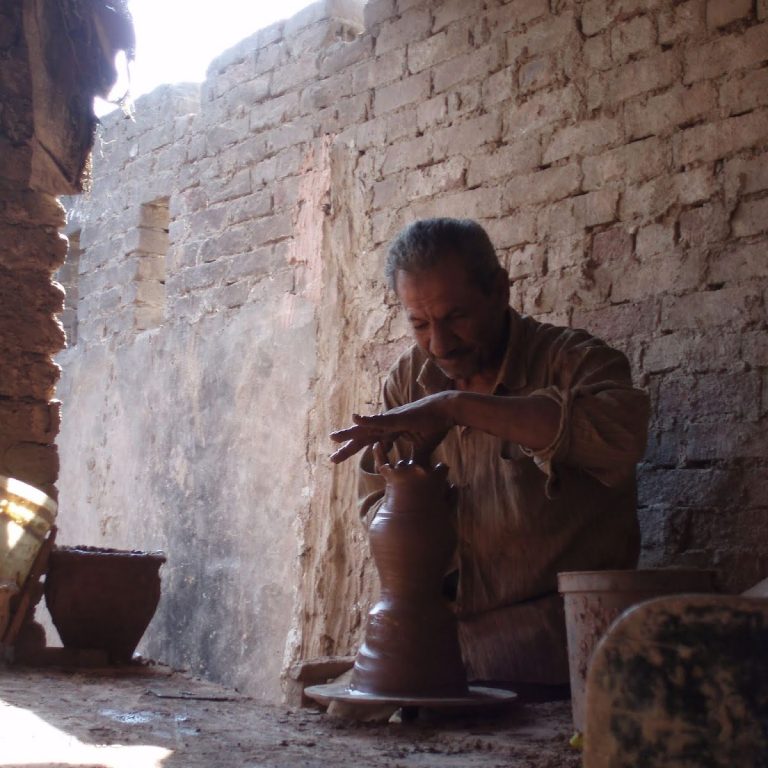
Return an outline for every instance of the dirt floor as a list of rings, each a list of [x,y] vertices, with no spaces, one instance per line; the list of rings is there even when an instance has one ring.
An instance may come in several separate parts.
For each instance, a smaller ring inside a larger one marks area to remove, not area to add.
[[[465,768],[577,768],[581,756],[568,745],[571,730],[569,702],[514,705],[501,714],[438,720],[420,716],[415,722],[380,724],[354,723],[336,719],[320,711],[265,705],[237,693],[160,667],[145,667],[116,675],[114,671],[69,672],[48,670],[0,669],[0,766],[24,766],[28,768],[75,766],[119,768],[183,768],[259,766],[367,766],[448,768],[456,765]]]

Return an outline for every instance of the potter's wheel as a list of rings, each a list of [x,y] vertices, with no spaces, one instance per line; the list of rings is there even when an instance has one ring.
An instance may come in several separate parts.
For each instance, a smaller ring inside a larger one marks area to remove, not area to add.
[[[363,692],[351,688],[345,683],[330,683],[307,687],[303,692],[309,697],[322,704],[329,704],[333,701],[361,704],[389,704],[399,707],[426,707],[431,709],[456,708],[478,708],[510,703],[518,697],[514,691],[476,686],[469,686],[468,695],[457,697],[439,697],[419,696],[401,697]]]

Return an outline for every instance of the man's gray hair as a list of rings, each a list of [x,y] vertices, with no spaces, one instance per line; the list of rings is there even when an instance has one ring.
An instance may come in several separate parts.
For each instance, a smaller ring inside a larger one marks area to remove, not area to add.
[[[451,259],[457,260],[466,270],[469,278],[484,292],[490,292],[493,282],[501,267],[494,248],[486,231],[476,222],[469,219],[433,218],[414,221],[398,234],[389,247],[385,268],[385,274],[389,287],[396,291],[397,271],[416,272],[433,268]]]

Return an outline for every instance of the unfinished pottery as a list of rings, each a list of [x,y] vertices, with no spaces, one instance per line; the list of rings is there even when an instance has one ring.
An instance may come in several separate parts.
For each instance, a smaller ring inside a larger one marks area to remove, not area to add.
[[[45,588],[46,603],[64,647],[82,650],[106,650],[112,663],[130,663],[134,651],[154,614],[160,597],[159,569],[166,559],[162,552],[145,552],[123,551],[90,547],[61,547],[51,553]]]
[[[400,461],[396,466],[384,465],[380,471],[386,482],[385,499],[370,528],[370,546],[381,584],[380,598],[369,614],[364,641],[357,655],[349,688],[352,692],[389,697],[461,697],[469,694],[458,638],[456,618],[441,594],[442,581],[456,545],[453,495],[447,480],[447,469],[444,465],[428,470],[413,462]]]

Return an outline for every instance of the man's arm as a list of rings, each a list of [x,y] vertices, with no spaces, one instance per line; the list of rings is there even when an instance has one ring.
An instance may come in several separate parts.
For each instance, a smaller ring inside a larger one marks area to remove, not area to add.
[[[416,453],[424,453],[422,446],[436,447],[435,436],[443,436],[453,426],[470,427],[518,444],[535,451],[550,445],[556,436],[560,419],[560,407],[550,398],[538,396],[512,397],[479,394],[456,391],[447,391],[428,396],[419,400],[396,407],[382,414],[367,416],[354,415],[355,426],[332,433],[332,440],[346,443],[331,457],[334,462],[344,461],[363,447],[378,442],[388,445],[399,439],[417,446]]]
[[[646,444],[649,406],[647,393],[632,387],[629,365],[624,355],[581,331],[563,331],[546,345],[550,384],[523,397],[495,396],[453,391],[440,393],[398,406],[383,414],[355,417],[353,427],[333,433],[332,439],[345,444],[331,457],[337,462],[344,461],[364,446],[379,442],[387,443],[398,438],[424,443],[430,435],[443,434],[454,425],[473,427],[500,437],[503,441],[518,444],[533,457],[544,472],[551,476],[555,464],[581,468],[609,486],[620,484],[630,475],[641,458]]]

